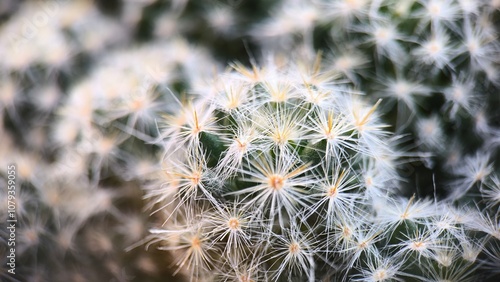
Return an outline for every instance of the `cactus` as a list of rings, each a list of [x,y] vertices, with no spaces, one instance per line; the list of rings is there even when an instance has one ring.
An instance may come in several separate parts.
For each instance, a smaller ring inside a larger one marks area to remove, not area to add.
[[[6,1],[0,4],[0,53],[5,55],[0,64],[0,192],[6,196],[10,165],[16,165],[16,275],[9,273],[8,257],[2,255],[0,273],[1,281],[179,281],[481,281],[497,281],[500,274],[499,175],[500,130],[497,119],[499,81],[498,0],[336,0],[328,1],[278,0],[272,1],[218,0],[210,2],[190,0]],[[4,221],[0,222],[0,253],[8,255],[11,232]],[[6,219],[9,204],[0,197],[0,216]]]
[[[500,62],[496,59],[500,49],[498,42],[498,27],[494,24],[498,17],[498,1],[411,0],[399,1],[349,1],[345,0],[308,2],[297,0],[281,1],[270,17],[255,26],[252,34],[256,41],[262,42],[264,47],[280,52],[289,52],[293,49],[304,49],[308,52],[320,50],[329,55],[329,70],[350,80],[353,85],[370,96],[372,101],[384,98],[383,118],[397,133],[410,135],[414,148],[424,156],[424,163],[417,170],[424,176],[436,171],[442,172],[435,178],[438,188],[438,197],[459,200],[460,192],[469,187],[456,188],[455,179],[461,175],[454,172],[460,164],[456,159],[468,159],[477,152],[483,155],[497,150],[498,143],[492,146],[488,140],[493,139],[498,130],[492,105],[498,105],[498,73]],[[433,184],[428,177],[417,179],[413,179],[406,188],[414,190],[417,182],[431,188]],[[284,18],[289,18],[290,28],[272,28]],[[434,193],[433,189],[424,188],[422,193],[430,196]],[[450,148],[441,144],[452,144],[458,147]],[[464,155],[456,156],[457,149]],[[453,158],[456,164],[450,164]]]
[[[313,65],[271,61],[262,67],[247,68],[235,63],[232,70],[218,75],[203,91],[178,101],[179,111],[168,116],[162,128],[164,155],[162,164],[165,175],[160,183],[146,189],[146,198],[150,199],[165,219],[162,226],[151,230],[150,242],[162,250],[175,251],[178,255],[177,266],[192,280],[205,280],[207,276],[230,281],[312,281],[337,277],[355,281],[415,280],[434,281],[445,279],[459,281],[476,278],[477,258],[487,240],[475,223],[488,221],[475,209],[462,209],[443,202],[434,202],[430,199],[402,198],[396,166],[408,153],[397,149],[400,136],[389,134],[376,109],[383,101],[369,106],[359,91],[353,90],[326,71],[319,55]]]

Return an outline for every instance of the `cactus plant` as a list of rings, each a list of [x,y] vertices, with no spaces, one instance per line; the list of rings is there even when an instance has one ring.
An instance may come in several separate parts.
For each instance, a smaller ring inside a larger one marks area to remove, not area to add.
[[[193,280],[204,280],[208,276],[229,281],[246,281],[262,279],[277,281],[313,281],[331,276],[356,281],[414,280],[433,281],[441,279],[466,280],[476,277],[477,257],[487,240],[476,223],[489,221],[473,208],[464,210],[449,204],[424,198],[405,199],[400,188],[396,168],[406,153],[397,149],[399,136],[389,134],[376,109],[382,101],[370,106],[359,91],[353,90],[326,71],[319,55],[313,65],[272,60],[262,67],[246,68],[238,64],[233,64],[233,70],[220,74],[203,91],[178,101],[179,110],[166,118],[163,133],[164,156],[162,164],[165,175],[157,185],[148,187],[145,196],[156,204],[155,211],[161,213],[165,219],[162,226],[151,230],[150,241],[160,249],[178,252],[177,266]],[[251,258],[249,269],[241,269],[243,262]],[[232,276],[227,273],[247,273]]]
[[[216,0],[211,2],[191,0],[105,1],[7,1],[0,3],[0,51],[6,55],[0,63],[0,193],[6,196],[10,165],[16,166],[16,275],[7,272],[10,266],[3,255],[0,278],[10,281],[180,281],[497,281],[499,276],[499,162],[500,131],[497,116],[499,82],[498,0],[336,0],[328,1],[278,0],[272,1]],[[11,233],[4,221],[0,222],[0,254],[8,253]],[[11,205],[1,197],[0,214],[5,219]]]

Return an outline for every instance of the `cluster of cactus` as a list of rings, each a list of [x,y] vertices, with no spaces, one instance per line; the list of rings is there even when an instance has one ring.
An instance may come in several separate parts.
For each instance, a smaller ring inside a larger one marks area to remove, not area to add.
[[[322,50],[328,62],[306,68],[307,64],[268,64],[247,69],[235,64],[236,73],[223,73],[206,88],[193,90],[197,97],[181,105],[178,115],[167,118],[167,125],[163,129],[165,153],[163,165],[167,175],[162,184],[146,188],[146,198],[153,198],[166,218],[163,227],[152,231],[153,242],[161,242],[161,249],[186,251],[179,262],[194,278],[211,274],[218,280],[309,280],[332,277],[360,281],[410,280],[433,281],[475,281],[497,272],[499,233],[497,155],[499,129],[494,122],[496,108],[500,102],[498,95],[499,46],[495,23],[499,4],[476,1],[281,1],[267,18],[256,24],[250,33],[266,52],[312,54]],[[355,106],[357,98],[383,109],[378,115],[386,122],[375,125],[376,134],[367,138],[356,127],[356,117],[362,120],[368,110]],[[411,151],[394,150],[395,145],[405,145]],[[333,129],[338,130],[331,141],[327,134]],[[343,188],[344,198],[338,196],[336,188]],[[389,138],[388,128],[397,134]],[[353,232],[343,238],[345,229]],[[228,254],[227,248],[239,250]]]
[[[319,55],[314,64],[271,61],[262,67],[247,68],[235,63],[234,70],[221,74],[200,92],[186,102],[178,101],[178,112],[167,117],[165,126],[160,126],[165,154],[162,164],[165,174],[161,182],[146,188],[146,198],[153,201],[164,216],[163,226],[151,230],[151,243],[158,244],[160,249],[180,252],[177,264],[193,279],[212,277],[216,281],[314,281],[318,279],[346,279],[354,281],[388,281],[402,279],[406,281],[471,281],[479,275],[477,259],[486,244],[495,244],[499,238],[497,222],[473,206],[455,206],[452,202],[413,197],[405,199],[399,185],[398,164],[414,154],[397,149],[402,137],[388,133],[377,109],[381,101],[368,105],[361,94],[324,69]]]
[[[8,235],[5,221],[0,221],[0,280],[31,281],[327,281],[494,281],[500,277],[500,129],[498,118],[500,82],[499,0],[471,0],[213,0],[80,1],[58,0],[9,2],[0,3],[0,80],[0,192],[6,196],[9,165],[16,165],[16,257],[16,275],[7,272]],[[7,202],[1,197],[0,218],[7,218]]]

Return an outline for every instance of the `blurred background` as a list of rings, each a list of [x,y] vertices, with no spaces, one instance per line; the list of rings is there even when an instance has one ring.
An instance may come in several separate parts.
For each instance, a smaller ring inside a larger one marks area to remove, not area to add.
[[[0,164],[1,188],[0,218],[7,218],[7,166],[16,165],[16,213],[18,220],[16,231],[16,275],[9,275],[6,256],[8,251],[6,221],[0,222],[0,281],[182,281],[182,272],[169,279],[177,269],[168,253],[156,251],[153,247],[145,251],[145,239],[151,226],[161,224],[155,217],[150,218],[151,208],[145,206],[141,186],[161,185],[158,147],[152,144],[157,136],[157,119],[172,109],[170,91],[181,93],[197,83],[203,75],[212,75],[231,61],[249,62],[249,55],[255,47],[249,40],[245,25],[255,17],[263,17],[270,1],[100,0],[55,0],[39,1],[1,0],[0,5]]]

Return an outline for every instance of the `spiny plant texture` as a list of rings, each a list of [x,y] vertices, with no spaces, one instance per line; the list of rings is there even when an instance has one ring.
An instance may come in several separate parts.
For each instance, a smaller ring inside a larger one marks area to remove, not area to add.
[[[408,179],[410,190],[418,183],[424,184],[423,193],[457,201],[468,191],[477,194],[476,184],[484,182],[491,170],[481,168],[478,162],[475,170],[482,173],[476,175],[470,168],[472,159],[480,158],[485,168],[497,157],[498,138],[497,106],[500,102],[498,95],[499,88],[500,52],[498,19],[499,1],[443,0],[414,0],[392,1],[351,0],[317,1],[287,0],[276,6],[269,18],[265,19],[255,26],[252,33],[253,37],[264,46],[277,52],[292,52],[296,49],[323,50],[329,59],[328,69],[349,79],[354,86],[366,93],[372,100],[385,99],[382,111],[384,120],[399,133],[412,136],[414,146],[425,158],[425,162],[418,169],[423,176],[413,181]],[[431,178],[433,172],[439,172],[439,177]]]
[[[474,279],[477,257],[489,237],[478,234],[478,222],[488,222],[475,208],[463,209],[431,200],[399,197],[397,165],[405,154],[397,149],[401,137],[389,134],[380,120],[377,108],[382,102],[367,104],[362,94],[348,87],[324,68],[319,55],[313,65],[270,60],[265,66],[248,68],[235,63],[232,70],[219,75],[200,93],[178,100],[178,111],[167,116],[161,129],[164,154],[162,165],[164,176],[146,189],[146,195],[165,219],[161,227],[151,230],[151,244],[159,244],[159,249],[178,252],[177,266],[193,280],[254,281],[315,281],[319,279],[343,279],[357,281],[421,280],[434,281],[455,275],[454,280]]]
[[[497,281],[500,276],[500,95],[500,0],[138,0],[0,0],[0,166],[0,280],[11,281],[385,281]],[[10,165],[16,166],[16,275],[8,272],[9,237],[6,220],[12,205],[5,198]]]

